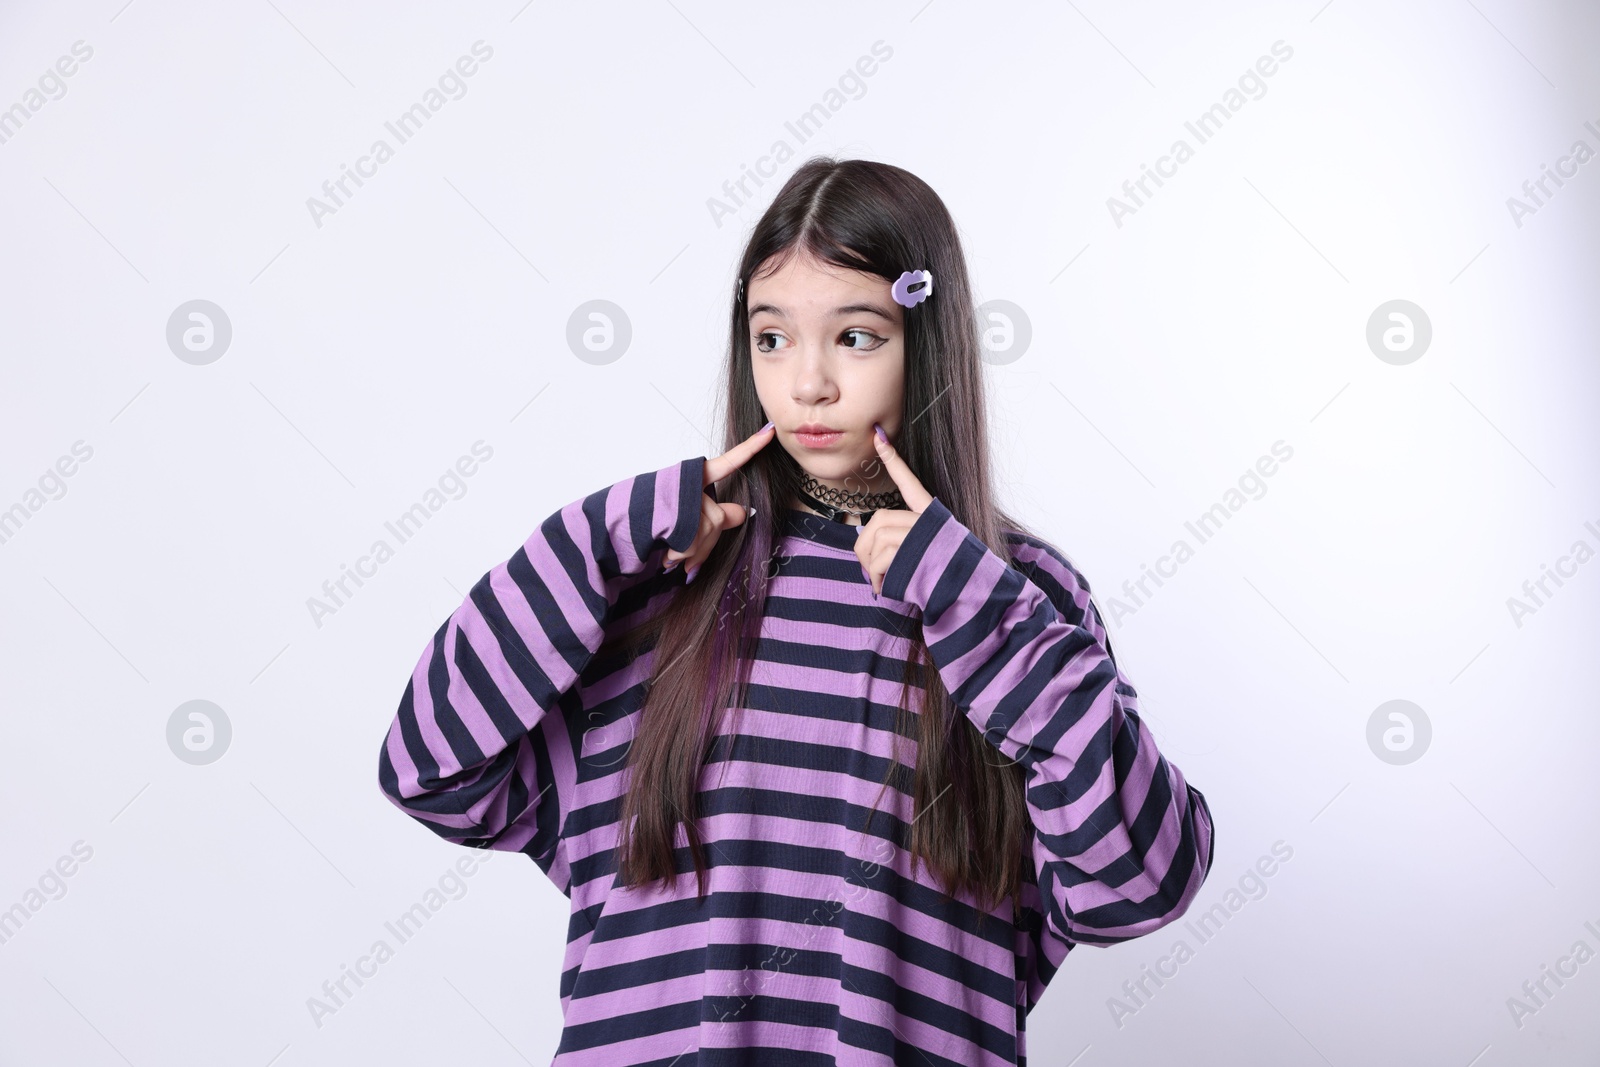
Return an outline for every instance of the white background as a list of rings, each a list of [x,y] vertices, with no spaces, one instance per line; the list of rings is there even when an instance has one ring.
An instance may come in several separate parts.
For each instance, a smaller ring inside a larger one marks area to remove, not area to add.
[[[499,854],[320,1026],[307,1005],[465,854],[394,810],[375,783],[378,750],[416,657],[468,587],[559,506],[624,477],[722,449],[716,389],[734,266],[749,227],[792,168],[813,152],[876,159],[910,168],[940,192],[962,228],[979,297],[1023,307],[1034,337],[1022,357],[988,368],[1005,503],[1060,545],[1089,576],[1103,611],[1280,439],[1294,455],[1112,635],[1161,748],[1208,797],[1218,830],[1215,866],[1190,915],[1222,905],[1226,925],[1204,945],[1180,923],[1120,947],[1075,951],[1028,1022],[1030,1063],[1589,1065],[1600,1049],[1600,958],[1590,960],[1519,1024],[1507,1001],[1580,942],[1600,953],[1595,645],[1600,562],[1587,561],[1518,625],[1506,603],[1581,540],[1600,549],[1595,413],[1600,162],[1590,161],[1518,226],[1506,201],[1600,127],[1600,12],[1578,2],[931,4],[763,6],[678,0],[618,5],[115,1],[6,7],[0,18],[0,109],[16,104],[81,39],[94,53],[0,148],[0,509],[18,504],[80,439],[94,454],[0,546],[5,744],[0,909],[39,904],[0,947],[0,1059],[9,1064],[546,1064],[556,1047],[566,902],[524,856]],[[480,439],[494,457],[335,614],[314,621],[307,604]],[[306,205],[480,39],[493,58],[320,227]],[[592,298],[618,303],[634,327],[623,357],[596,367],[568,349],[567,318]],[[1424,308],[1434,337],[1420,360],[1392,366],[1367,347],[1368,316],[1393,298]],[[167,347],[167,318],[193,298],[221,306],[234,334],[221,359],[191,366]],[[173,710],[195,698],[217,703],[233,728],[223,759],[193,767],[167,746]],[[1368,718],[1393,698],[1422,707],[1433,737],[1421,759],[1393,766],[1368,747]],[[1206,144],[1184,130],[1281,39],[1294,53]],[[804,145],[786,128],[881,39],[893,54]],[[1118,227],[1106,202],[1182,136],[1196,154]],[[736,215],[716,223],[707,202],[783,138],[796,154]],[[1120,1024],[1111,1000],[1182,938],[1195,956]],[[1279,840],[1294,851],[1251,897],[1225,898]],[[40,898],[41,878],[81,840],[93,856]]]

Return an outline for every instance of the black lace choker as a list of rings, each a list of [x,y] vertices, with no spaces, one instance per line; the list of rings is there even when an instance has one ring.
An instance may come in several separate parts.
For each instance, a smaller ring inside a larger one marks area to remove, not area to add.
[[[879,493],[850,492],[823,485],[807,474],[803,479],[802,487],[798,491],[798,495],[810,506],[831,520],[844,525],[856,525],[847,521],[848,517],[858,517],[860,525],[865,526],[877,509],[886,508],[904,507],[903,498],[898,490]],[[826,503],[806,490],[813,490],[828,496],[838,503]],[[856,510],[864,505],[866,510]],[[843,505],[855,505],[854,509]]]

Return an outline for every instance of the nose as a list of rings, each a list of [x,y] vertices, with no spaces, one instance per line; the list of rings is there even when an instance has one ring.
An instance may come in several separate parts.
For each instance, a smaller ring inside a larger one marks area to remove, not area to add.
[[[811,406],[836,400],[838,395],[836,382],[829,353],[825,345],[813,342],[797,345],[798,350],[791,364],[794,376],[791,385],[791,396],[798,405]]]

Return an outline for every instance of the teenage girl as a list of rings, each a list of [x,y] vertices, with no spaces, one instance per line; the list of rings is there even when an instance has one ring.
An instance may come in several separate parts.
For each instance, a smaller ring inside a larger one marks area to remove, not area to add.
[[[753,229],[732,287],[723,451],[623,479],[553,512],[511,557],[486,573],[423,649],[380,753],[380,786],[396,805],[453,843],[526,853],[571,902],[555,1064],[1023,1064],[1026,1017],[1073,946],[1114,944],[1152,932],[1182,916],[1210,871],[1214,834],[1206,799],[1156,747],[1082,575],[1064,553],[1001,510],[994,496],[977,319],[956,226],[938,195],[913,173],[883,163],[815,158],[799,167]]]

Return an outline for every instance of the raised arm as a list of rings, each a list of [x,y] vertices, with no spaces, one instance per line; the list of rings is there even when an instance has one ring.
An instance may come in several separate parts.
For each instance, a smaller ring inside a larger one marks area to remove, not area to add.
[[[1048,954],[1055,964],[1073,943],[1107,945],[1145,935],[1181,917],[1210,871],[1213,826],[1206,800],[1161,753],[1138,715],[1136,691],[1114,662],[1085,580],[1057,553],[1024,550],[1029,565],[1009,566],[934,498],[906,534],[884,576],[883,594],[919,607],[929,651],[951,696],[993,747],[1025,768],[1027,802],[1036,832],[1032,849],[1047,932],[1059,942]],[[1057,602],[1025,570],[1056,589]]]
[[[695,538],[700,519],[704,457],[694,457],[657,471],[629,478],[567,505],[547,518],[514,555],[485,574],[422,650],[379,754],[379,786],[395,805],[446,839],[467,846],[526,852],[565,894],[570,891],[570,874],[559,846],[562,826],[576,783],[579,736],[570,732],[560,707],[599,647],[611,609],[622,591],[659,567],[666,549],[685,551]]]

